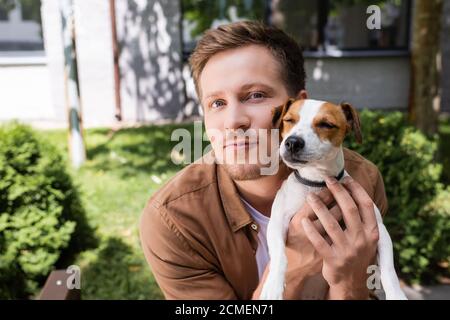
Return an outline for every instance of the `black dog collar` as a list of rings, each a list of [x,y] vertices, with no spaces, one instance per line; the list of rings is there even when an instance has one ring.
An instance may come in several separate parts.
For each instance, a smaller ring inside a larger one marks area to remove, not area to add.
[[[295,178],[296,176],[297,181],[307,186],[317,188],[321,188],[326,187],[326,183],[323,181],[314,181],[303,178],[299,173],[298,170],[295,170],[294,172]],[[338,182],[343,176],[344,174],[344,169],[342,169],[342,171],[335,177]]]

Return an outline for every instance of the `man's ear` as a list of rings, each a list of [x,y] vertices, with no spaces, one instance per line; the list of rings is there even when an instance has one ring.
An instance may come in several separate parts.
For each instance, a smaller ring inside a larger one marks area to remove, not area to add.
[[[296,99],[298,100],[301,100],[308,99],[308,95],[306,90],[305,89],[303,89],[301,90],[297,93]]]
[[[295,100],[296,99],[291,98],[283,105],[281,105],[272,109],[272,124],[274,128],[278,128],[281,129],[280,127],[282,124],[282,119],[283,117],[286,113],[291,105]]]
[[[344,102],[340,104],[342,110],[346,118],[347,122],[347,134],[351,131],[353,131],[357,142],[361,144],[362,142],[362,134],[360,120],[358,113],[354,107],[348,103]]]

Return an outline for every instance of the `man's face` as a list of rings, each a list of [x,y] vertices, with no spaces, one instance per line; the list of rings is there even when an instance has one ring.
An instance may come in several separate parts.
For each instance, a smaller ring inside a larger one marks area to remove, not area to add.
[[[272,126],[272,109],[286,102],[289,96],[281,77],[280,66],[268,49],[262,46],[253,45],[229,50],[213,55],[205,66],[200,76],[199,82],[201,90],[201,101],[204,111],[205,125],[216,158],[221,159],[234,180],[247,180],[256,179],[261,176],[260,170],[263,165],[258,161],[249,161],[249,153],[255,154],[259,151],[252,148],[264,148],[265,155],[269,156],[278,150],[269,143],[263,145],[261,137],[257,138],[255,143],[240,143],[247,140],[241,135],[236,135],[237,132],[258,132],[258,129],[266,129],[269,137]]]

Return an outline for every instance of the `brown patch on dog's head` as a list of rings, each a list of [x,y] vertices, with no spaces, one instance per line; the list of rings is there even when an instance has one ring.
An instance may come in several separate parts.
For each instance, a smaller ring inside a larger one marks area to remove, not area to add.
[[[291,105],[295,100],[291,98],[284,104],[279,106],[272,109],[272,124],[274,128],[278,128],[281,129],[282,123],[282,119],[286,112],[287,112]]]
[[[277,107],[272,110],[273,115],[272,122],[273,127],[279,129],[281,137],[284,137],[290,130],[300,119],[299,112],[300,109],[303,104],[303,100],[296,100],[291,98],[283,105]]]
[[[304,104],[304,100],[298,100],[293,103],[289,109],[283,117],[283,122],[281,130],[281,136],[284,138],[291,130],[300,120],[300,110]]]
[[[360,120],[358,113],[354,107],[348,103],[345,102],[340,104],[341,109],[347,121],[347,132],[345,133],[349,134],[352,130],[353,131],[356,141],[361,144],[362,142],[362,134]]]
[[[355,109],[349,103],[343,103],[339,106],[326,102],[320,108],[320,110],[315,117],[313,123],[313,128],[321,140],[329,140],[334,146],[338,146],[342,144],[346,136],[352,131],[354,132],[357,143],[362,143],[362,137],[359,116]]]
[[[341,109],[337,106],[333,104],[326,102],[320,106],[320,110],[314,118],[312,125],[314,130],[321,140],[328,140],[335,146],[341,145],[344,140],[347,133],[347,121]]]

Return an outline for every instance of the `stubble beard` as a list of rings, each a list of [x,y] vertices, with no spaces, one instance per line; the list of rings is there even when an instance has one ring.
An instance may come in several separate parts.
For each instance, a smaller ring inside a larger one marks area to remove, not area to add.
[[[258,156],[259,156],[259,148],[268,148],[265,145],[266,142],[261,144],[261,139],[258,139],[258,144],[252,151],[246,150],[245,154],[235,155],[235,157],[231,156],[226,153],[220,153],[222,161],[222,165],[231,178],[235,181],[243,181],[256,180],[264,177],[265,176],[263,168],[270,167],[270,164],[264,164],[260,163]],[[269,146],[270,150],[265,152],[266,155],[269,151],[272,155],[274,152],[278,154],[278,148],[279,144],[278,142],[273,145]],[[270,136],[267,138],[262,141],[271,141]],[[236,164],[237,159],[242,160]],[[226,163],[228,159],[230,162]]]
[[[259,165],[255,164],[224,164],[224,167],[227,172],[233,180],[238,181],[256,180],[262,177],[261,173],[261,169]]]

